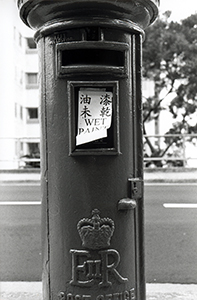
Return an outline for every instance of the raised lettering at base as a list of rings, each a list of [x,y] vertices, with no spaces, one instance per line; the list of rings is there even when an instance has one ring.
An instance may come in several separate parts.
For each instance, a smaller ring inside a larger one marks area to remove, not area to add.
[[[135,290],[136,289],[132,288],[131,289],[123,291],[123,292],[107,294],[101,294],[95,297],[89,294],[82,294],[84,295],[76,294],[77,295],[70,293],[66,294],[65,292],[60,292],[58,295],[58,299],[61,300],[136,300]]]

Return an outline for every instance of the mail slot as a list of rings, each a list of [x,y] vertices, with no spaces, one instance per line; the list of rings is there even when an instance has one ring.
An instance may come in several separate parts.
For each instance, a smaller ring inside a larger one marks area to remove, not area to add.
[[[106,49],[93,49],[89,48],[83,49],[78,49],[66,50],[62,51],[62,67],[73,66],[92,65],[96,66],[100,65],[107,66],[124,67],[124,60],[125,56],[123,51]]]
[[[111,72],[118,74],[122,76],[126,75],[128,68],[128,58],[129,47],[127,43],[109,42],[104,40],[94,41],[89,41],[84,41],[75,42],[67,43],[59,43],[56,47],[57,51],[58,71],[58,75],[70,75],[76,72],[78,74],[81,72],[88,72],[96,74],[101,73]]]
[[[157,15],[158,0],[126,1],[100,0],[50,0],[19,0],[18,4],[22,20],[29,26],[36,30],[35,36],[38,46],[40,61],[40,91],[41,99],[42,155],[41,159],[42,171],[42,242],[43,264],[43,299],[64,300],[145,300],[144,247],[143,164],[141,79],[141,53],[144,29],[154,21]]]

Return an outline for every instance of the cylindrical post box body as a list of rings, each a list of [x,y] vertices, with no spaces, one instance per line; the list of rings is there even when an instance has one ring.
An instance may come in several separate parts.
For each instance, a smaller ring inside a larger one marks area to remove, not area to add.
[[[40,57],[41,99],[42,153],[42,199],[43,257],[43,285],[44,299],[89,300],[145,300],[143,225],[143,169],[141,81],[141,51],[143,28],[149,25],[156,16],[157,12],[156,1],[119,1],[82,1],[43,1],[19,1],[22,19],[29,25],[37,30],[36,36]]]

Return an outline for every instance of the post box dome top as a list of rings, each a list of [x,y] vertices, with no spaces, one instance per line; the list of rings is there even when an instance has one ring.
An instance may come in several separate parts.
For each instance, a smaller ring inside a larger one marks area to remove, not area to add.
[[[107,20],[112,19],[131,22],[143,30],[148,26],[156,19],[158,12],[158,8],[160,0],[18,0],[18,6],[21,18],[25,24],[34,29],[39,30],[43,27],[54,24],[58,22],[68,21],[72,22],[73,19],[86,23],[90,20],[95,20],[99,18]]]

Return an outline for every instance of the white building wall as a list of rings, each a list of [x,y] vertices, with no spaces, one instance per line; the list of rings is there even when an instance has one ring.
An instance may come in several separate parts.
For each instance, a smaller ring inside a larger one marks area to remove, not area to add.
[[[18,167],[18,158],[25,153],[24,153],[26,146],[21,143],[22,139],[18,140],[16,138],[32,137],[36,138],[40,136],[40,128],[38,121],[31,123],[27,121],[27,107],[39,107],[39,99],[38,86],[35,88],[26,90],[26,73],[29,72],[38,73],[38,61],[37,50],[28,50],[26,37],[33,37],[34,32],[25,25],[22,22],[19,17],[16,0],[0,0],[0,37],[1,41],[0,54],[0,169],[8,169]],[[24,143],[28,142],[26,139]]]
[[[14,157],[15,153],[15,145],[14,141],[10,139],[5,140],[1,138],[6,138],[13,135],[14,131],[14,120],[15,108],[13,104],[14,92],[14,62],[13,43],[14,29],[10,23],[10,19],[12,19],[13,14],[12,1],[7,1],[3,0],[5,1],[1,1],[0,18],[1,22],[0,27],[0,38],[1,42],[0,53],[0,144],[0,163],[3,167],[5,164],[10,165],[9,158]],[[5,11],[10,12],[5,15]],[[3,162],[7,160],[7,163]]]

